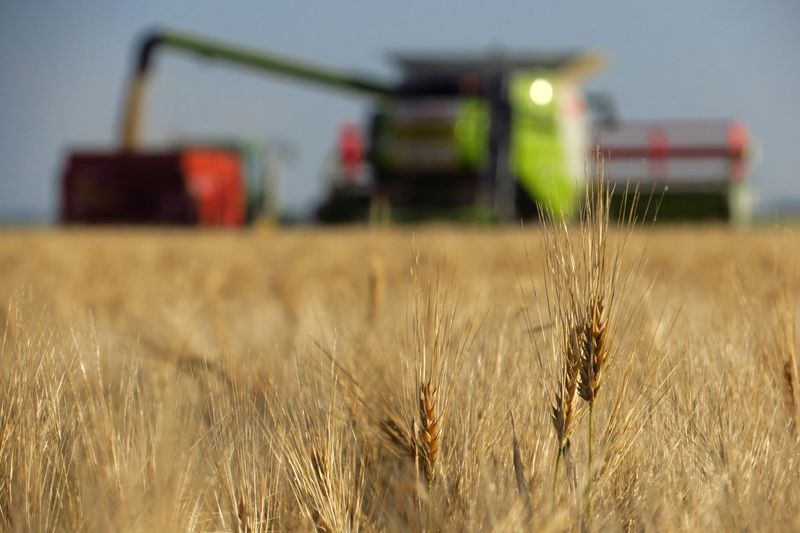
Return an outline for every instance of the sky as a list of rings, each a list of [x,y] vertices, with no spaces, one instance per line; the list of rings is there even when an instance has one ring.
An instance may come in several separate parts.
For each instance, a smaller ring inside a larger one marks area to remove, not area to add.
[[[69,149],[114,147],[122,97],[136,40],[150,27],[172,28],[392,79],[395,74],[386,56],[390,51],[436,50],[475,51],[500,46],[510,51],[596,49],[608,56],[609,66],[586,86],[612,94],[622,119],[735,118],[746,122],[760,148],[751,176],[762,205],[800,200],[800,0],[673,0],[666,2],[574,0],[565,2],[459,0],[390,2],[347,0],[329,1],[277,0],[246,2],[145,0],[131,1],[98,0],[48,1],[1,0],[0,5],[0,216],[35,215],[54,218],[58,203],[58,180]],[[289,210],[299,211],[313,206],[327,192],[323,169],[340,123],[366,118],[369,100],[166,52],[158,57],[147,110],[144,138],[153,146],[184,138],[237,137],[292,146],[295,156],[282,165],[280,201]]]

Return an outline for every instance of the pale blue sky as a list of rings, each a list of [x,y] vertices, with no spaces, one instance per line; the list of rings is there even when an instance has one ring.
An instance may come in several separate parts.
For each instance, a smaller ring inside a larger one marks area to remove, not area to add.
[[[763,201],[800,196],[800,0],[672,0],[668,2],[575,0],[566,2],[408,1],[390,3],[346,0],[323,2],[263,0],[259,2],[186,1],[4,1],[0,2],[0,215],[29,210],[52,216],[57,204],[57,179],[65,152],[72,146],[111,146],[116,140],[119,105],[135,38],[147,27],[167,26],[351,69],[392,76],[385,54],[390,50],[479,50],[495,44],[513,50],[596,48],[608,54],[610,67],[589,86],[612,93],[623,118],[740,118],[748,124],[764,151],[752,174]],[[155,143],[183,135],[197,137],[228,135],[287,140],[299,148],[299,161],[285,168],[282,198],[292,208],[308,207],[325,193],[321,168],[340,121],[362,118],[368,106],[363,100],[167,53],[159,58],[148,111],[146,138]]]

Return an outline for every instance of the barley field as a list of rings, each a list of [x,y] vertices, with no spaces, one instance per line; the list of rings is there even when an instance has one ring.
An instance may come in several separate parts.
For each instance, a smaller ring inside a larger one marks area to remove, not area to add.
[[[786,531],[800,529],[800,387],[797,369],[800,238],[792,229],[768,228],[741,230],[710,226],[622,228],[590,224],[518,228],[426,228],[255,229],[239,233],[178,230],[7,229],[0,232],[0,529],[11,531]]]

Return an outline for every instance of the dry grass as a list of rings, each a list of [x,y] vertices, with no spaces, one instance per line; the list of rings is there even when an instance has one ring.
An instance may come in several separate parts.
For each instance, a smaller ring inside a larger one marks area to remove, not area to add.
[[[302,230],[240,234],[170,231],[15,231],[0,234],[0,527],[12,531],[408,531],[633,530],[792,530],[800,527],[800,463],[797,323],[800,285],[796,234],[771,230],[736,231],[712,227],[619,231],[612,226],[606,235],[603,273],[576,226],[564,230],[423,228],[414,237],[402,230]],[[589,398],[592,403],[592,439],[587,436]],[[557,457],[567,454],[563,473],[556,473]]]

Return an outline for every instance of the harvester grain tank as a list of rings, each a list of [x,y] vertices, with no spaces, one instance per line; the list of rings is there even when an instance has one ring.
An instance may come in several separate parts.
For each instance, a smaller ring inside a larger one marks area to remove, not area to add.
[[[118,150],[81,152],[70,156],[62,186],[62,219],[68,223],[165,223],[237,225],[252,217],[246,206],[259,204],[246,199],[264,191],[252,191],[242,174],[240,155],[228,146],[188,145],[156,152],[141,149],[141,136],[147,90],[155,51],[166,48],[335,89],[349,91],[373,98],[376,110],[362,148],[345,156],[361,155],[364,161],[351,163],[367,169],[368,183],[363,183],[363,175],[337,181],[329,198],[318,211],[320,219],[333,222],[363,219],[376,199],[388,206],[400,217],[415,219],[436,216],[509,220],[542,207],[561,217],[574,213],[588,134],[585,105],[577,82],[600,65],[599,55],[577,53],[530,56],[491,54],[468,56],[397,56],[404,76],[397,84],[335,70],[302,61],[174,32],[153,32],[141,44],[127,93]],[[338,169],[336,177],[347,176],[346,169]],[[354,146],[353,138],[339,146]],[[190,166],[186,160],[202,161]]]

